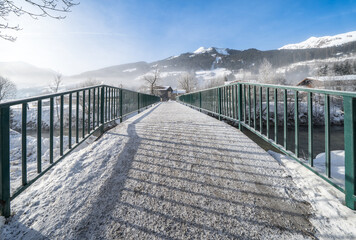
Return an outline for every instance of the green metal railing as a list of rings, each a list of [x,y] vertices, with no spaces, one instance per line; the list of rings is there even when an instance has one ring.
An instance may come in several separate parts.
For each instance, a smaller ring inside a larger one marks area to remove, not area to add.
[[[30,185],[34,182],[91,135],[96,131],[104,132],[104,125],[110,122],[118,120],[122,122],[124,118],[159,101],[160,97],[135,92],[128,90],[105,85],[99,85],[70,91],[30,98],[2,103],[0,105],[0,214],[6,217],[10,217],[10,202]],[[11,112],[15,106],[20,106],[22,123],[21,132],[22,137],[21,148],[21,185],[11,195],[10,190],[10,152],[11,148],[10,143]],[[35,175],[30,181],[28,178],[27,134],[28,122],[28,114],[29,104],[36,105],[37,111],[36,131],[37,141],[37,166]],[[49,157],[48,161],[44,161],[42,151],[42,132],[44,123],[42,114],[44,110],[49,110]],[[59,153],[57,157],[54,156],[55,147],[54,144],[54,136],[55,130],[59,130]],[[66,137],[67,142],[66,147],[64,141]],[[47,163],[46,169],[42,164]],[[43,106],[44,103],[50,106]],[[66,130],[68,135],[64,135]]]
[[[356,185],[355,181],[356,171],[356,93],[350,92],[335,91],[275,85],[244,83],[234,83],[234,84],[208,89],[183,95],[178,97],[178,101],[199,110],[216,116],[219,120],[226,119],[238,123],[239,129],[245,128],[256,134],[257,136],[271,144],[285,154],[291,157],[344,193],[346,204],[350,209],[355,209],[356,193]],[[344,139],[345,161],[345,186],[344,188],[335,183],[331,178],[330,137],[330,128],[331,124],[330,117],[330,99],[336,99],[342,104],[344,115]],[[313,159],[314,155],[314,146],[313,142],[314,134],[313,130],[315,121],[313,118],[316,98],[323,101],[323,114],[325,130],[325,173],[321,172],[314,167]],[[308,141],[308,156],[305,160],[300,157],[300,105],[304,103],[307,109]],[[294,125],[294,150],[287,150],[288,133],[287,129],[290,124]],[[283,126],[283,139],[278,139],[279,123]],[[270,132],[273,126],[274,131]],[[273,133],[274,137],[270,137]]]

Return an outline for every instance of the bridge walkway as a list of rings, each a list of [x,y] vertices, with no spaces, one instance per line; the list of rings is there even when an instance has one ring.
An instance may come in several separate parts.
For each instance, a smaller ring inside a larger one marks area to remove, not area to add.
[[[67,239],[225,239],[313,239],[314,229],[308,218],[312,211],[310,205],[302,200],[302,194],[280,164],[237,129],[225,123],[176,102],[167,102],[151,108],[124,122],[106,133],[85,151],[80,151],[64,159],[62,165],[77,159],[95,159],[98,166],[95,174],[89,175],[94,171],[86,170],[88,179],[72,180],[72,186],[77,186],[71,200],[65,200],[71,196],[63,197],[64,203],[53,203],[49,206],[41,206],[47,217],[37,214],[37,221],[48,219],[48,215],[57,214],[52,223],[42,223],[42,230],[37,230],[42,236],[56,238],[65,235]],[[80,187],[83,182],[96,182],[93,186]],[[29,227],[29,222],[20,218],[16,221]],[[33,198],[40,198],[39,194]],[[14,208],[18,208],[15,201]]]

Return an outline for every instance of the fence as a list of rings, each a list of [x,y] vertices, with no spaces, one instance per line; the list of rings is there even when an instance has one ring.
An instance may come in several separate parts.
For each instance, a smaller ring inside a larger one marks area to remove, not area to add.
[[[104,85],[100,85],[86,88],[8,102],[0,104],[0,214],[6,217],[10,217],[10,202],[23,191],[74,149],[81,143],[96,132],[104,133],[104,125],[113,121],[118,120],[122,122],[124,118],[159,101],[159,97],[140,93],[124,89]],[[15,161],[17,165],[21,166],[20,186],[11,192],[11,184],[15,183],[14,179],[10,179],[10,168]],[[10,144],[17,145],[16,138],[13,142],[10,137],[20,135],[18,141],[21,150],[17,152],[18,159],[11,159],[12,152]],[[33,154],[28,154],[28,150],[29,138],[36,140],[35,148],[36,152],[34,162],[30,160]],[[46,154],[42,154],[46,145],[43,141],[44,128],[49,134],[49,141]],[[35,137],[30,137],[27,132],[29,125],[36,129]],[[14,132],[11,128],[16,128],[21,129],[20,133]],[[29,166],[36,166],[31,171],[27,170]],[[54,139],[58,142],[59,148],[55,147]],[[32,120],[35,115],[36,120]],[[58,137],[54,136],[58,133]]]
[[[356,170],[356,93],[284,86],[276,85],[244,83],[233,84],[204,90],[183,95],[178,98],[178,101],[200,110],[218,117],[220,119],[226,119],[238,123],[239,129],[245,128],[253,132],[260,138],[268,142],[285,154],[293,158],[310,170],[344,193],[346,204],[350,209],[355,209],[355,200],[356,186],[355,182]],[[332,102],[334,106],[339,108],[344,117],[343,123],[344,127],[345,173],[345,178],[344,187],[337,184],[331,177],[331,151],[330,147],[331,125],[330,111]],[[325,168],[324,173],[314,167],[314,131],[316,120],[312,118],[321,113],[323,116],[324,133]],[[308,125],[307,136],[307,157],[301,159],[300,152],[300,122],[303,121]],[[287,149],[288,133],[288,129],[290,125],[294,125],[294,149]],[[279,122],[283,127],[283,137],[279,137]],[[304,105],[306,113],[303,118],[301,109]]]

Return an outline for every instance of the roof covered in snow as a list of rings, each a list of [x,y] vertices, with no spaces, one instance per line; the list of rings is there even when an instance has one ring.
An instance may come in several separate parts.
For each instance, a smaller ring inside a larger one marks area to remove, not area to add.
[[[356,75],[343,75],[341,76],[323,76],[307,77],[306,79],[317,81],[325,82],[328,81],[356,81]]]

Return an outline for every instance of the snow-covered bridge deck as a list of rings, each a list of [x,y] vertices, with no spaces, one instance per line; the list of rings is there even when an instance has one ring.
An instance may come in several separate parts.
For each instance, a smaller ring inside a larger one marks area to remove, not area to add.
[[[279,164],[268,154],[235,128],[199,112],[174,102],[167,102],[154,107],[128,120],[106,133],[96,142],[64,159],[51,171],[13,201],[12,206],[16,214],[9,224],[5,226],[2,234],[4,238],[18,238],[85,239],[152,239],[156,238],[181,239],[274,239],[313,238],[314,228],[307,218],[311,212],[310,205],[300,200],[300,191]]]

